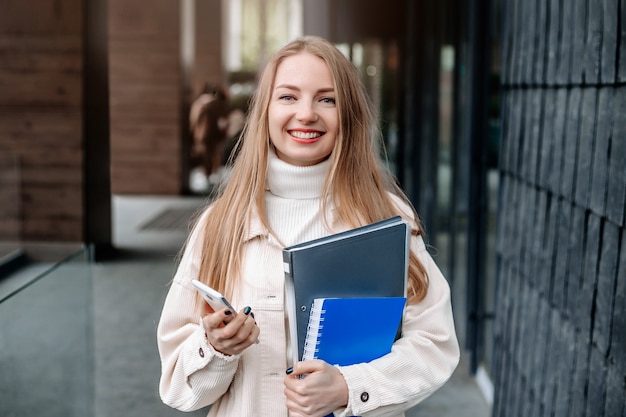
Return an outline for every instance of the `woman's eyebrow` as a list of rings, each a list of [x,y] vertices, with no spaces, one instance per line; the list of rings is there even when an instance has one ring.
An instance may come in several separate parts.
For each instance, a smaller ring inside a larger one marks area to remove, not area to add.
[[[288,84],[282,84],[275,87],[275,90],[280,89],[287,89],[291,90],[300,91],[300,88],[296,86]],[[324,93],[333,92],[335,91],[333,87],[325,87],[317,90],[317,93]]]
[[[299,90],[299,88],[295,86],[287,84],[276,85],[275,89],[280,89],[282,88],[294,90]]]

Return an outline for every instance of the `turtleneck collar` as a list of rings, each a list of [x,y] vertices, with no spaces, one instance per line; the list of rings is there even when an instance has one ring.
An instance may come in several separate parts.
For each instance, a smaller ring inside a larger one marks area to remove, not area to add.
[[[282,198],[293,199],[313,199],[321,197],[323,183],[330,164],[330,160],[326,160],[311,166],[297,166],[286,163],[278,158],[273,147],[270,147],[266,190],[275,195]]]

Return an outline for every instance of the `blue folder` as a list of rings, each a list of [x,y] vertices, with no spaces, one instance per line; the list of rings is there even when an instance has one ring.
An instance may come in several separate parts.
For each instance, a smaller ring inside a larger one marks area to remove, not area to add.
[[[398,330],[401,324],[406,298],[402,297],[368,297],[366,298],[334,298],[316,299],[312,308],[305,341],[303,360],[312,359],[321,359],[333,365],[345,366],[355,364],[369,362],[390,352]]]
[[[310,310],[315,298],[358,297],[406,297],[410,234],[410,227],[399,215],[379,222],[288,247],[283,249],[287,311],[292,355],[289,359],[294,363],[302,357]]]

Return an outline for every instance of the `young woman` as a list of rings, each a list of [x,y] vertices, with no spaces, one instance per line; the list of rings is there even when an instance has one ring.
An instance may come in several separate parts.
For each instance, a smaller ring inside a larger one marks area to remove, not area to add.
[[[217,198],[201,214],[189,238],[163,308],[158,330],[158,345],[162,361],[160,393],[164,403],[186,412],[212,404],[209,416],[324,416],[333,412],[336,416],[365,415],[403,416],[403,412],[427,397],[447,381],[458,363],[459,349],[454,327],[448,284],[425,249],[418,217],[377,156],[373,135],[375,118],[354,66],[331,43],[317,37],[307,37],[291,42],[275,54],[262,73],[230,176]],[[369,363],[340,367],[316,360],[290,364],[285,309],[282,248],[387,218],[399,214],[412,223],[412,235],[407,306],[402,322],[402,337],[395,342],[391,353]],[[198,279],[226,295],[241,310],[235,315],[226,308],[213,312],[192,288],[191,279]]]

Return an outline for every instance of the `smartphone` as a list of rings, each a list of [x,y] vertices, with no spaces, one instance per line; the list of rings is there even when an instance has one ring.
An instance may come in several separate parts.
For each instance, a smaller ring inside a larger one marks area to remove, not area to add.
[[[212,288],[201,282],[197,280],[192,280],[192,283],[196,289],[207,302],[213,309],[215,311],[221,310],[225,307],[229,309],[233,314],[233,316],[236,315],[236,311],[226,298],[220,293]]]

